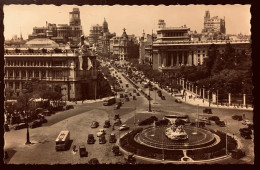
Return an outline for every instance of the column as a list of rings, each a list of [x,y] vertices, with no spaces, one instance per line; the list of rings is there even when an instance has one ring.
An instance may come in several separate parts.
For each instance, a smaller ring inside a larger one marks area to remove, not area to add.
[[[171,67],[173,67],[173,59],[174,55],[173,57],[173,52],[171,52]]]
[[[179,66],[179,54],[176,50],[176,66]]]
[[[22,82],[19,82],[19,86],[21,86],[19,88],[21,92],[22,90]]]
[[[246,94],[243,94],[243,105],[245,108],[246,104]]]
[[[205,97],[205,88],[203,88],[203,100]]]
[[[181,52],[182,58],[182,65],[184,65],[184,52],[183,51]]]
[[[231,104],[231,93],[228,93],[228,97],[229,107]]]
[[[24,71],[26,72],[26,80],[28,77],[28,70]]]
[[[196,66],[198,65],[197,52],[195,49],[194,54],[193,64]]]
[[[160,61],[162,61],[161,57],[162,59],[161,53],[162,52],[158,51],[158,66],[161,67],[162,66],[162,62]]]
[[[20,79],[22,78],[22,74],[20,69],[19,71],[19,75]]]
[[[182,80],[182,85],[184,90],[184,77]]]
[[[196,95],[197,93],[197,85],[196,87]]]
[[[165,68],[166,66],[166,53],[163,53],[163,64]]]
[[[186,91],[187,89],[188,82],[187,80],[185,86],[186,84],[185,88],[186,86]]]
[[[192,55],[191,51],[189,51],[188,56],[188,65],[191,66],[192,66]]]
[[[49,76],[48,69],[46,69],[46,80],[47,80]]]
[[[39,71],[39,79],[41,79],[42,78],[41,71],[40,69]]]
[[[192,85],[192,92],[194,92],[193,85],[192,83],[191,87]]]
[[[34,69],[32,72],[32,76],[34,79],[35,74],[34,76]]]

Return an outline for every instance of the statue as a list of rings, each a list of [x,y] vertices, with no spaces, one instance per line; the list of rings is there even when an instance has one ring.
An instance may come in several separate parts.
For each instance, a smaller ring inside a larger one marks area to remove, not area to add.
[[[178,125],[177,127],[174,123],[173,125],[166,129],[165,131],[165,135],[170,139],[178,141],[179,140],[187,140],[188,138],[188,136],[183,127],[183,125]]]
[[[88,56],[89,52],[88,48],[90,47],[86,44],[85,45],[84,39],[85,41],[85,38],[82,34],[81,39],[81,41],[79,45],[79,57],[78,55],[79,61],[79,69],[82,70],[83,70],[84,63],[86,66],[87,70],[88,70],[93,66],[90,58]],[[87,59],[86,61],[83,59]]]

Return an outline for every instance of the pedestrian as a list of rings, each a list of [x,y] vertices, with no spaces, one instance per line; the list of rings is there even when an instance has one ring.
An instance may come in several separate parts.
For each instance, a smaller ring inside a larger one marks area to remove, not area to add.
[[[82,98],[82,105],[84,101]]]
[[[203,102],[204,104],[204,100],[203,98]]]

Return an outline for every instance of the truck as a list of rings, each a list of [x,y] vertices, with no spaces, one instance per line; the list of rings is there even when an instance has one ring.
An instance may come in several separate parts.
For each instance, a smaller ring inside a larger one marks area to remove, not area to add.
[[[114,97],[109,99],[104,100],[103,105],[105,106],[114,105],[112,104],[116,103],[116,99]]]
[[[62,130],[59,134],[57,138],[56,139],[56,145],[55,147],[56,151],[62,151],[67,150],[69,145],[70,139],[70,131],[66,130]]]

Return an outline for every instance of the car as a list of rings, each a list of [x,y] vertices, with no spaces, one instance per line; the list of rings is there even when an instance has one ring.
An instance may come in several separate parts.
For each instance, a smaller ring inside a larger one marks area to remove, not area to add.
[[[208,118],[208,120],[217,121],[219,121],[220,120],[218,116],[212,116]]]
[[[51,116],[51,112],[48,110],[46,109],[41,113],[45,116]]]
[[[162,101],[163,100],[166,100],[165,96],[161,96]]]
[[[100,164],[97,158],[93,158],[91,159],[90,159],[88,163],[91,165],[93,165]]]
[[[72,105],[67,105],[66,108],[66,110],[73,109],[74,109],[74,106]]]
[[[241,133],[245,133],[251,135],[252,133],[251,129],[247,128],[240,128],[239,131]]]
[[[23,128],[27,128],[27,124],[25,123],[21,123],[14,126],[15,131],[16,130],[23,129]]]
[[[86,147],[84,145],[80,145],[79,147],[79,151],[80,157],[87,157],[88,156],[88,152],[86,151]]]
[[[116,137],[114,133],[111,133],[109,139],[109,143],[116,143]]]
[[[125,85],[128,89],[129,85],[128,84]]]
[[[99,144],[105,144],[106,142],[105,135],[101,135],[99,138]]]
[[[129,96],[126,94],[123,96],[126,98]]]
[[[44,118],[46,117],[44,115],[40,113],[40,114],[37,115],[37,116],[39,119]]]
[[[132,96],[132,93],[129,93],[129,96]]]
[[[123,131],[128,130],[131,128],[126,125],[122,125],[119,127],[119,131]]]
[[[113,152],[115,156],[120,156],[121,155],[120,151],[119,146],[113,146],[112,148],[112,152]]]
[[[121,79],[121,77],[117,77],[120,79]]]
[[[224,121],[216,120],[215,122],[218,126],[223,127],[227,126],[226,125]]]
[[[136,93],[136,91],[137,90],[133,89],[133,93]]]
[[[96,121],[93,121],[91,125],[91,128],[97,128],[99,125],[100,124]]]
[[[94,135],[93,134],[89,134],[88,136],[87,143],[90,144],[94,144],[95,142]]]
[[[175,99],[175,102],[177,103],[181,103],[183,102],[179,99]]]
[[[120,80],[119,83],[122,83],[122,80]]]
[[[137,96],[140,96],[140,93],[136,93]]]
[[[133,96],[133,100],[136,100],[136,96]]]
[[[6,151],[4,151],[4,159],[8,159],[9,157],[8,152]]]
[[[212,110],[209,108],[205,108],[204,110],[203,108],[203,113],[212,114]]]
[[[240,133],[241,136],[245,139],[252,139],[250,134],[246,133]]]
[[[207,120],[204,121],[206,125],[211,125],[211,121],[207,119]]]
[[[129,164],[136,164],[136,159],[132,153],[130,156],[129,154],[126,160],[126,163]]]
[[[114,116],[114,120],[119,119],[120,119],[120,118],[119,114],[115,114]]]
[[[99,137],[105,135],[105,130],[104,129],[100,129],[97,133],[97,137]]]
[[[36,120],[31,123],[29,125],[30,128],[36,128],[40,126],[41,126],[41,122],[38,120]]]
[[[246,119],[245,119],[243,120],[242,121],[243,126],[244,125],[253,124],[252,122]]]
[[[127,102],[130,101],[129,97],[125,98],[126,103]]]
[[[4,125],[4,131],[6,132],[10,131],[9,126],[6,122]]]
[[[239,159],[245,156],[245,152],[243,152],[243,151],[239,149],[237,149],[229,151],[231,152],[231,157],[235,159]]]
[[[116,119],[114,125],[115,126],[120,126],[122,123],[120,119]]]
[[[48,119],[43,118],[38,119],[40,120],[41,124],[49,122],[46,120]]]
[[[106,120],[104,124],[103,128],[108,128],[112,125],[110,125],[110,121],[108,120]]]
[[[120,98],[124,98],[124,96],[121,92],[120,97]]]
[[[240,115],[234,115],[233,114],[232,119],[240,121],[242,121],[242,116]]]

